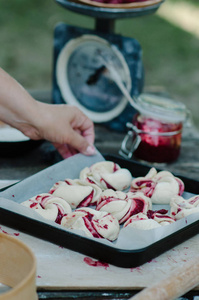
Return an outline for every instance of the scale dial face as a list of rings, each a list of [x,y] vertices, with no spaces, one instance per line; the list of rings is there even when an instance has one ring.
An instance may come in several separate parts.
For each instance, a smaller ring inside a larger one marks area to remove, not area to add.
[[[83,35],[80,37],[69,41],[61,51],[57,60],[56,71],[57,82],[63,98],[66,103],[78,106],[83,112],[95,122],[103,122],[108,121],[119,115],[124,109],[126,107],[127,101],[112,78],[110,73],[104,64],[104,60],[111,62],[129,91],[131,90],[131,78],[128,66],[121,52],[107,41],[95,35]]]

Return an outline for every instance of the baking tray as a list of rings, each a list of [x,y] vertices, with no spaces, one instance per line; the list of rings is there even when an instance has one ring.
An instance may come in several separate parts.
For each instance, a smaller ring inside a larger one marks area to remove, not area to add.
[[[94,258],[100,260],[100,261],[109,263],[119,267],[128,268],[133,268],[141,265],[147,262],[195,235],[199,232],[199,221],[197,216],[196,220],[190,224],[146,247],[142,247],[138,249],[132,249],[117,248],[117,247],[101,243],[96,239],[91,239],[69,231],[54,226],[28,217],[1,207],[0,210],[0,219],[1,224],[14,228],[31,235],[58,245]],[[150,167],[139,163],[121,158],[117,156],[108,155],[104,155],[105,159],[113,161],[117,163],[122,167],[127,168],[131,171],[133,176],[144,176],[149,171]],[[196,194],[199,194],[199,181],[193,180],[185,177],[179,176],[185,183],[186,187],[186,191]]]

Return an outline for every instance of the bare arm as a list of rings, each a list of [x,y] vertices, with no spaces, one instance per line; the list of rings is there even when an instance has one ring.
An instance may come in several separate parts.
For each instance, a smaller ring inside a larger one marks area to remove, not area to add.
[[[93,145],[94,141],[94,129],[93,122],[81,112],[78,108],[64,104],[62,105],[56,105],[48,104],[37,101],[15,80],[0,68],[0,120],[19,130],[32,139],[45,139],[55,144],[55,145],[63,156],[68,156],[64,154],[65,149],[69,148],[74,149],[87,155],[90,155],[94,154],[94,149]]]

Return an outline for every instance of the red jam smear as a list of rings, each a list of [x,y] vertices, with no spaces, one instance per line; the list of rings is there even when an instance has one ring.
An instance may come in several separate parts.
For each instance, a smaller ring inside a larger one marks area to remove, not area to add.
[[[158,120],[155,120],[149,117],[145,117],[140,115],[141,114],[136,114],[132,121],[133,125],[137,127],[138,129],[148,133],[139,133],[141,141],[138,147],[134,152],[134,156],[145,161],[162,163],[163,162],[169,162],[173,161],[177,159],[180,153],[181,139],[181,132],[174,134],[170,136],[156,135],[150,135],[151,132],[159,134],[162,133],[180,131],[182,130],[182,123],[165,123]]]
[[[30,206],[30,208],[33,208],[39,204],[37,202],[33,202]]]
[[[104,262],[94,260],[88,257],[85,257],[84,260],[84,262],[90,266],[97,267],[104,267],[106,270],[109,266],[109,264]]]

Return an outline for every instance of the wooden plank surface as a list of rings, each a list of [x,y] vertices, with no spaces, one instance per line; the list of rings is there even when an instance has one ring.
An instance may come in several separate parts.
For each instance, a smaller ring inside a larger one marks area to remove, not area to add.
[[[36,282],[38,290],[114,290],[114,289],[123,291],[128,290],[139,290],[145,287],[149,287],[168,276],[180,266],[181,267],[193,259],[191,258],[198,256],[199,250],[199,235],[192,238],[139,267],[133,268],[121,268],[108,264],[99,264],[95,265],[88,264],[85,255],[69,250],[20,232],[4,226],[0,226],[0,231],[8,234],[14,236],[24,242],[31,248],[35,255],[37,260],[37,273]],[[92,258],[92,262],[96,262],[98,261]],[[194,289],[199,290],[199,285]]]
[[[49,142],[45,142],[40,146],[24,155],[13,157],[0,157],[0,179],[7,180],[23,179],[34,174],[39,171],[61,160],[61,158],[54,147]],[[178,159],[174,162],[169,164],[145,163],[149,166],[154,166],[158,168],[165,169],[182,175],[194,179],[198,180],[199,162],[199,134],[194,128],[190,131],[185,132],[182,141],[181,153]],[[118,154],[125,134],[111,131],[101,125],[96,125],[95,130],[96,134],[95,145],[101,153]]]

